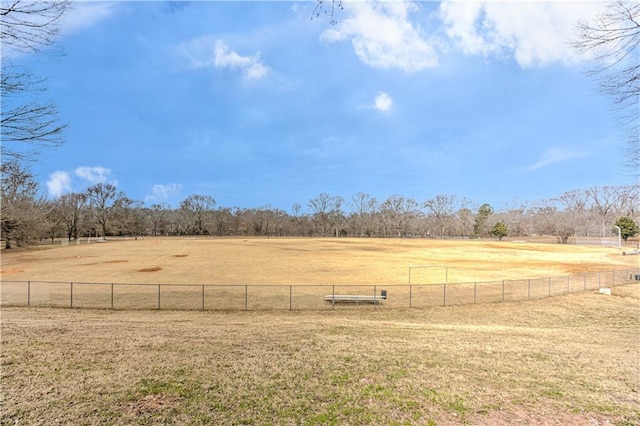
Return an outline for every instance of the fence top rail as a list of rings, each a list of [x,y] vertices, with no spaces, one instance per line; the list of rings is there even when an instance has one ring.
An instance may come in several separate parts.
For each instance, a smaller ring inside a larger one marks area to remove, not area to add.
[[[559,279],[567,279],[567,277],[582,277],[592,274],[609,274],[613,273],[640,274],[640,267],[636,268],[626,268],[594,272],[586,272],[574,274],[532,278],[509,279],[486,281],[450,282],[435,283],[393,284],[286,284],[198,284],[190,283],[186,284],[172,283],[127,283],[105,282],[86,282],[64,281],[16,280],[8,280],[4,279],[0,280],[0,285],[14,283],[34,284],[81,285],[131,286],[139,286],[156,287],[160,286],[185,287],[196,287],[200,288],[205,287],[236,287],[243,288],[248,287],[281,288],[297,287],[299,288],[310,287],[341,288],[339,287],[362,288],[397,287],[395,288],[440,286],[502,284],[517,281]]]

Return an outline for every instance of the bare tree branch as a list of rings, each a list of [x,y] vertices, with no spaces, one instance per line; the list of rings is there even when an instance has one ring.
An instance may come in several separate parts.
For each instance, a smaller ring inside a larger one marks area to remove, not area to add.
[[[48,1],[12,0],[0,2],[0,40],[5,48],[9,48],[23,53],[40,52],[42,48],[52,44],[59,32],[58,22],[69,6],[70,2],[66,0],[60,1]]]
[[[640,178],[640,21],[640,3],[631,1],[617,0],[608,3],[606,11],[592,22],[583,22],[578,25],[579,37],[572,45],[580,52],[593,57],[593,64],[588,73],[598,80],[602,92],[612,98],[612,110],[618,115],[623,127],[627,133],[626,157],[628,166],[636,179]]]
[[[10,58],[12,52],[43,54],[43,49],[52,44],[59,31],[58,21],[70,5],[69,0],[49,1],[23,0],[1,0],[0,5],[0,41],[3,47],[2,62],[2,76],[0,80],[0,88],[2,107],[0,126],[2,142],[0,149],[0,155],[16,160],[33,160],[43,148],[53,148],[63,144],[62,133],[67,125],[58,123],[58,110],[54,104],[42,98],[46,90],[45,80],[34,77],[32,73],[13,65]]]
[[[58,112],[55,104],[39,99],[46,89],[43,85],[43,80],[36,80],[31,73],[24,71],[17,71],[15,67],[3,66],[0,85],[2,104],[2,112],[0,120],[0,126],[2,141],[0,149],[0,156],[22,160],[35,158],[43,148],[52,148],[60,146],[63,142],[62,133],[67,125],[58,123]]]

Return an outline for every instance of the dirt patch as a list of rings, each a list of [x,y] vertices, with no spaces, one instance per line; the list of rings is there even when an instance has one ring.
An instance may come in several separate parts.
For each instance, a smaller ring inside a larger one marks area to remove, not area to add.
[[[152,413],[176,406],[181,400],[179,397],[166,395],[147,395],[140,399],[127,405],[124,410],[126,415],[137,417]]]
[[[162,268],[160,267],[152,267],[148,268],[143,268],[138,271],[140,272],[156,272],[162,270]]]
[[[2,269],[4,270],[0,270],[0,275],[7,275],[21,273],[25,271],[21,269]]]
[[[129,261],[127,260],[113,260],[109,261],[104,262],[108,264],[121,263],[125,263]]]

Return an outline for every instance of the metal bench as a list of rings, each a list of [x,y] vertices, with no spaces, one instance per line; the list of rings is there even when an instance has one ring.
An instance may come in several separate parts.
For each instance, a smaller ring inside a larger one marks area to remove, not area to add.
[[[381,290],[381,295],[345,295],[339,294],[325,295],[323,300],[335,303],[369,303],[378,304],[387,299],[387,290]]]

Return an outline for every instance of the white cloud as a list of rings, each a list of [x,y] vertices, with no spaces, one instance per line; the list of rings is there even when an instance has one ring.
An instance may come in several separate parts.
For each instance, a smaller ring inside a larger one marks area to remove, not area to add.
[[[239,70],[243,73],[245,79],[250,80],[254,80],[262,78],[269,72],[270,68],[264,64],[258,53],[252,56],[242,56],[235,51],[230,49],[228,45],[222,40],[209,36],[203,36],[191,39],[180,44],[177,49],[181,55],[187,58],[191,67],[196,68],[205,68],[209,67],[234,69]]]
[[[356,53],[360,60],[371,67],[385,69],[399,69],[409,72],[414,72],[437,66],[438,62],[437,56],[430,40],[426,39],[420,28],[415,27],[409,20],[410,13],[419,9],[415,3],[395,2],[354,2],[344,6],[352,15],[348,18],[341,20],[335,27],[322,32],[321,41],[328,42],[337,42],[350,39]]]
[[[582,151],[578,151],[561,147],[551,147],[544,152],[541,159],[539,161],[525,169],[526,172],[531,172],[548,166],[568,160],[585,156],[586,152]]]
[[[117,6],[114,2],[83,2],[73,1],[70,8],[63,16],[61,23],[61,30],[62,34],[69,34],[89,27],[107,18],[113,14]]]
[[[152,186],[151,193],[144,197],[144,201],[148,203],[161,203],[168,200],[172,196],[180,193],[182,189],[182,185],[174,183],[166,185],[159,184]]]
[[[580,60],[579,55],[570,47],[570,42],[575,39],[575,26],[578,21],[588,21],[602,10],[602,2],[538,1],[490,1],[462,2],[446,0],[440,4],[440,17],[443,22],[447,36],[465,53],[499,57],[512,56],[522,68],[541,66],[556,62],[570,64]]]
[[[57,198],[66,193],[71,192],[72,188],[71,183],[71,178],[67,172],[63,171],[56,171],[50,175],[46,183],[48,190],[49,195]]]
[[[214,51],[214,65],[218,68],[224,68],[239,69],[243,71],[245,78],[251,80],[260,78],[267,74],[269,68],[263,64],[259,55],[259,54],[252,56],[242,56],[228,47],[222,40],[217,40]]]
[[[375,99],[373,107],[379,111],[386,112],[390,110],[393,104],[393,102],[391,98],[388,94],[383,92],[379,92]]]
[[[107,168],[99,166],[89,167],[76,167],[75,175],[80,178],[87,181],[91,184],[103,183],[107,181],[110,174],[111,174],[111,170]]]

